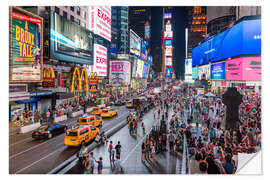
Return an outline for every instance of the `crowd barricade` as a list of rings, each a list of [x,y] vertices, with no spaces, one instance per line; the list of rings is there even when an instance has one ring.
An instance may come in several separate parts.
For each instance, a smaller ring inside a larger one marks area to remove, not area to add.
[[[39,121],[38,123],[36,123],[28,125],[21,127],[20,126],[19,132],[22,133],[26,133],[34,130],[40,127],[40,126],[41,125]]]
[[[61,115],[63,116],[54,118],[54,122],[60,122],[66,120],[67,120],[67,115]]]
[[[75,112],[71,113],[71,117],[74,118],[72,117],[76,117],[80,115],[84,114],[83,110],[82,110]]]

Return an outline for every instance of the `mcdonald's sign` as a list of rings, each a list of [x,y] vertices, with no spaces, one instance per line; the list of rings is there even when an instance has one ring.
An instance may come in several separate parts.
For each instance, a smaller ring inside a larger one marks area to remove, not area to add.
[[[72,80],[70,88],[71,92],[74,92],[75,88],[78,90],[82,90],[82,86],[84,83],[84,91],[88,91],[88,83],[87,70],[86,72],[85,68],[80,68],[79,70],[79,67],[74,67],[73,69],[73,73]],[[75,87],[75,80],[77,83],[77,87]]]
[[[42,86],[45,87],[54,87],[55,85],[55,78],[54,69],[50,67],[51,68],[43,68],[43,79]]]
[[[98,76],[96,72],[92,73],[94,72],[90,73],[89,78],[89,84],[90,88],[89,91],[92,92],[97,92],[98,90],[97,91],[98,80]]]

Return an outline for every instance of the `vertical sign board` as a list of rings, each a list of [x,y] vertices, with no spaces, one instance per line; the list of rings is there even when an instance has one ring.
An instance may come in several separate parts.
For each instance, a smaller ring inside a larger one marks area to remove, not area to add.
[[[170,67],[166,67],[166,76],[167,78],[171,78],[172,76],[172,68]]]
[[[94,44],[94,72],[97,72],[97,75],[100,76],[107,76],[107,48],[98,44]]]
[[[9,43],[9,75],[10,73],[9,79],[10,83],[36,82],[42,82],[43,51],[43,18],[17,7],[10,7],[10,19],[9,23],[10,30]]]
[[[104,38],[109,41],[111,41],[111,7],[109,6],[91,6],[89,7],[90,11],[89,18],[89,23],[90,31]]]

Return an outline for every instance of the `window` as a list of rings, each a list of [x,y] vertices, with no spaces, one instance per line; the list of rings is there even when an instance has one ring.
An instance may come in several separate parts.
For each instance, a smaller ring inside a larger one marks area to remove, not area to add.
[[[74,21],[74,16],[71,15],[70,18],[71,21]]]
[[[58,15],[60,11],[61,10],[57,7],[55,7],[55,11]]]
[[[63,11],[63,16],[66,20],[67,18],[67,12]]]
[[[74,6],[72,6],[71,5],[70,10],[74,12]]]
[[[77,7],[77,15],[80,15],[80,7]]]
[[[76,21],[79,26],[80,24],[80,19],[76,19],[78,20]]]
[[[50,11],[51,7],[50,9],[50,6],[45,6],[45,10],[48,11]]]

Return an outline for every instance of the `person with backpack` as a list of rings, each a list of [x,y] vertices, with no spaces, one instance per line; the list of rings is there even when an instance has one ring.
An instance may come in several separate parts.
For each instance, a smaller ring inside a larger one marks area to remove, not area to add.
[[[231,154],[227,154],[225,158],[224,168],[227,174],[235,174],[236,169],[235,166],[234,161],[233,163]]]
[[[120,159],[121,147],[122,147],[120,143],[120,141],[117,142],[119,143],[115,146],[116,154],[117,155],[119,156]]]

